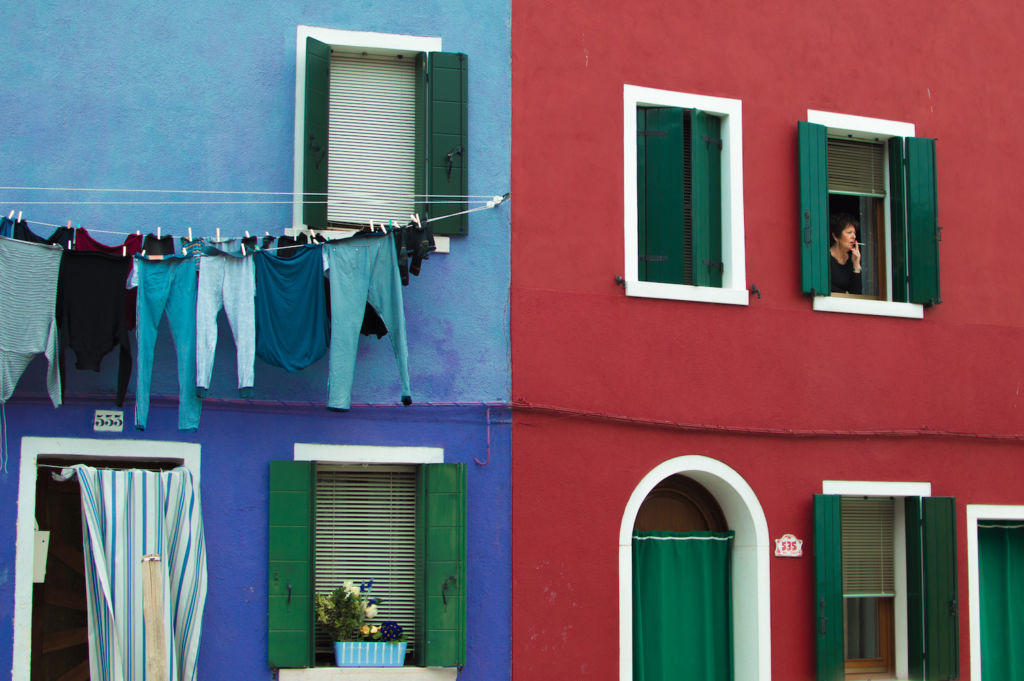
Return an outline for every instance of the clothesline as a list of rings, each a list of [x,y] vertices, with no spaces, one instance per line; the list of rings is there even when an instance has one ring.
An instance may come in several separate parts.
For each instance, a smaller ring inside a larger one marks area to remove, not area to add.
[[[328,196],[328,192],[286,192],[235,190],[205,190],[201,189],[183,190],[161,189],[125,188],[53,187],[13,186],[0,186],[0,190],[60,191],[91,192],[155,193],[188,194],[237,194],[260,195],[313,196]],[[360,196],[384,196],[394,198],[403,198],[434,197],[450,199],[472,199],[493,200],[497,201],[501,197],[494,195],[429,194],[389,192],[360,191],[348,193]]]
[[[423,224],[430,223],[440,220],[472,213],[493,208],[509,199],[510,193],[501,196],[495,195],[482,205],[471,208],[465,210],[421,220]],[[87,227],[87,231],[122,236],[129,236],[135,234],[141,234],[141,230],[129,231],[123,231],[109,230],[91,227]],[[34,220],[30,223],[57,228],[70,226],[70,222],[66,224],[57,224]],[[330,228],[326,229],[319,229],[313,228],[312,232],[334,231]],[[10,210],[9,219],[13,219],[15,210]],[[18,211],[18,220],[22,219],[23,215],[22,211]],[[243,238],[241,234],[236,236],[229,236],[226,238]],[[270,231],[263,230],[266,236],[271,236]],[[375,223],[382,224],[387,221],[376,220]],[[77,224],[73,226],[80,229],[82,224]],[[249,232],[246,232],[245,237],[250,237]],[[166,202],[172,204],[185,202]],[[282,228],[275,228],[275,232]],[[175,234],[166,234],[171,237]],[[292,202],[279,202],[283,204]],[[284,247],[291,248],[296,246]]]

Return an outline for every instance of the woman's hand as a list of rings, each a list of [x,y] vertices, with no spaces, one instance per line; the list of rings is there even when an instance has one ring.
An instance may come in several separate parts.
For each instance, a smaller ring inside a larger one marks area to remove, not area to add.
[[[854,240],[852,249],[850,251],[850,256],[852,260],[853,269],[855,273],[860,273],[862,269],[861,260],[860,244],[855,241]]]

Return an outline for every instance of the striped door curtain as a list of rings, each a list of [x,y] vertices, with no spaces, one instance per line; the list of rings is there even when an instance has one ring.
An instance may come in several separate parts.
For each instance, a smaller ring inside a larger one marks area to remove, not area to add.
[[[180,681],[196,679],[202,617],[207,591],[206,555],[198,485],[188,470],[182,467],[167,471],[97,469],[82,465],[74,467],[81,488],[88,611],[88,634],[91,680],[96,681],[146,681],[146,640],[143,615],[142,556],[157,553],[161,557],[168,680]]]

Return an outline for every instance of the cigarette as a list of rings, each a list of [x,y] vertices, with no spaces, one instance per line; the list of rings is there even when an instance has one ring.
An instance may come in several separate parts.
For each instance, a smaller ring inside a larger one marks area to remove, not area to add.
[[[865,244],[861,242],[856,242],[857,244],[857,246],[863,247]]]

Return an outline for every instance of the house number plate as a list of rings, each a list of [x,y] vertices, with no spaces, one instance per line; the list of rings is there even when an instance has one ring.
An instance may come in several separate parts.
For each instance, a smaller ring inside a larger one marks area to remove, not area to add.
[[[799,539],[792,534],[784,534],[781,538],[775,539],[775,557],[800,557],[803,555],[802,548],[803,541]]]
[[[93,428],[94,432],[122,432],[124,422],[123,411],[117,410],[95,410],[94,417]]]

